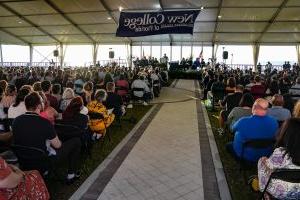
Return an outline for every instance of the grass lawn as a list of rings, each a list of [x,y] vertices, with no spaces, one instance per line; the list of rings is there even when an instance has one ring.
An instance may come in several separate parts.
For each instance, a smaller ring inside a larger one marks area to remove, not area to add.
[[[218,120],[218,116],[219,112],[212,112],[208,110],[208,115],[210,120],[214,135],[218,148],[218,149],[222,163],[231,194],[233,200],[250,200],[257,199],[257,194],[253,193],[245,182],[242,173],[239,172],[239,166],[238,164],[233,158],[226,150],[225,147],[226,143],[233,140],[233,136],[229,136],[221,135],[217,132],[218,127],[219,129]],[[246,172],[246,176],[247,178],[251,175],[253,175],[257,173],[257,172],[256,168],[252,170]]]
[[[50,179],[46,181],[48,186],[49,191],[51,195],[51,199],[56,200],[61,200],[68,199],[80,186],[85,180],[94,170],[109,154],[122,140],[132,129],[136,124],[147,112],[152,106],[134,106],[133,109],[128,109],[127,114],[125,118],[133,116],[137,119],[136,123],[131,123],[127,121],[121,121],[122,127],[120,127],[113,125],[108,129],[110,129],[111,141],[106,140],[104,147],[100,153],[101,148],[99,143],[95,143],[92,148],[91,157],[87,157],[83,152],[80,162],[81,178],[71,185],[70,186],[66,185],[61,181]],[[61,179],[65,178],[66,172],[66,168],[62,168],[58,170],[61,174]]]

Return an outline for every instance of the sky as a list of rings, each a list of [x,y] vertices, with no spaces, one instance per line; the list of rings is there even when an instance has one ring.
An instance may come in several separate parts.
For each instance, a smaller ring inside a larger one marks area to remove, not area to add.
[[[201,46],[182,46],[182,54],[179,46],[172,46],[172,59],[170,55],[171,50],[170,46],[147,46],[132,46],[132,53],[133,57],[147,56],[151,55],[159,59],[165,52],[171,61],[180,61],[181,56],[187,58],[192,54],[193,58],[198,57],[202,48]],[[290,63],[295,63],[297,59],[296,49],[295,46],[260,46],[260,52],[258,61],[263,65],[268,61],[272,62],[275,65],[281,65],[286,61],[290,61]],[[218,48],[217,57],[218,62],[223,62],[222,55],[223,49],[229,53],[229,57],[226,61],[227,64],[253,64],[252,46],[248,45],[228,45],[224,46],[220,45]],[[69,45],[66,47],[65,60],[66,65],[87,66],[92,62],[92,45]],[[9,45],[2,45],[3,59],[4,62],[29,62],[29,46]],[[105,61],[109,60],[109,51],[115,51],[115,59],[120,59],[127,60],[129,51],[124,43],[123,45],[100,45],[98,51],[97,60]],[[52,60],[56,61],[56,59],[53,55],[53,50],[55,50],[57,46],[35,46],[33,53],[33,62],[47,62]],[[206,62],[211,56],[213,47],[205,46],[203,48],[203,55]]]

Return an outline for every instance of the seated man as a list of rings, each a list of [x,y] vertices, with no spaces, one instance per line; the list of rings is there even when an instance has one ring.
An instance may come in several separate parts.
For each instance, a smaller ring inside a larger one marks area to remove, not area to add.
[[[299,76],[296,80],[295,86],[294,84],[289,90],[289,95],[290,93],[293,99],[294,100],[296,101],[300,99],[300,78]]]
[[[46,81],[46,80],[41,83],[41,85],[42,89],[45,94],[50,105],[52,107],[57,111],[59,111],[59,103],[56,97],[51,94],[52,92],[52,86],[50,81]]]
[[[278,121],[282,122],[290,118],[291,118],[291,113],[288,109],[284,108],[283,109],[284,101],[283,96],[278,94],[277,94],[273,96],[271,100],[272,107],[268,109],[268,115],[274,118]]]
[[[106,86],[107,92],[107,97],[105,102],[104,103],[104,104],[108,110],[113,109],[113,113],[117,116],[115,117],[120,117],[125,114],[125,109],[123,105],[123,102],[121,96],[115,93],[115,84],[112,82],[108,82]]]
[[[225,92],[225,85],[223,81],[224,79],[222,75],[219,75],[218,77],[218,81],[214,82],[211,87],[211,91],[208,91],[208,95],[209,99],[214,99],[214,102],[220,100],[222,100],[224,98]]]
[[[258,139],[275,139],[276,134],[278,127],[277,121],[273,118],[267,115],[268,105],[268,101],[264,99],[259,98],[255,102],[252,108],[252,116],[248,117],[244,117],[239,120],[234,124],[232,128],[235,133],[234,141],[227,144],[226,147],[229,152],[234,155],[235,158],[240,159],[242,151],[242,147],[243,143],[249,140]],[[255,149],[247,148],[245,149],[243,159],[250,162],[257,162],[260,157],[270,155],[272,152],[272,147],[265,149]]]
[[[69,140],[62,144],[57,135],[52,124],[47,120],[43,118],[39,115],[43,107],[42,98],[37,92],[33,92],[25,97],[25,104],[27,111],[26,113],[16,118],[13,123],[12,130],[15,144],[24,146],[37,148],[45,151],[46,152],[48,151],[54,163],[56,163],[64,160],[68,160],[68,174],[66,180],[68,184],[73,182],[77,178],[81,175],[77,172],[77,162],[79,161],[81,142],[79,138],[74,138]],[[35,166],[38,168],[42,166],[44,167],[44,163],[40,163],[40,166]]]
[[[265,96],[266,88],[261,82],[261,78],[259,76],[255,76],[254,80],[255,82],[253,86],[252,86],[250,91],[255,100],[259,98],[263,98]]]
[[[227,95],[221,103],[221,105],[224,109],[220,112],[219,121],[219,123],[220,127],[224,127],[224,124],[227,120],[227,118],[229,114],[232,110],[234,108],[240,105],[239,104],[239,103],[243,95],[243,93],[244,87],[241,85],[237,85],[235,91],[235,93]]]
[[[139,79],[134,80],[131,86],[132,90],[136,89],[134,88],[143,89],[143,91],[133,91],[133,95],[139,98],[143,98],[144,102],[144,105],[147,105],[147,102],[150,100],[151,96],[151,92],[148,86],[144,80],[145,79],[143,75],[139,76]]]

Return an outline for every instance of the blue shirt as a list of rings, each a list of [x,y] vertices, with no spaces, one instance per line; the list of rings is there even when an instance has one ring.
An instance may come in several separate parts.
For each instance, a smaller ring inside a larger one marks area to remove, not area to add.
[[[235,123],[232,128],[235,133],[233,144],[233,148],[237,156],[240,157],[242,152],[242,144],[246,141],[253,139],[274,139],[278,128],[278,124],[276,120],[269,116],[261,116],[253,115],[251,116],[242,118]],[[272,147],[265,149],[258,149],[246,148],[244,151],[244,156],[243,158],[249,161],[255,162],[261,157],[270,155],[272,152]]]

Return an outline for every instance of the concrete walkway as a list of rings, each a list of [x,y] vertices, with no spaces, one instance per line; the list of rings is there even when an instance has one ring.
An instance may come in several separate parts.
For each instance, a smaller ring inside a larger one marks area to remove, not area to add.
[[[210,129],[206,112],[201,103],[196,97],[198,97],[199,86],[196,81],[188,80],[178,80],[174,88],[164,88],[159,98],[155,99],[154,104],[157,104],[152,118],[131,147],[120,164],[115,170],[105,185],[95,182],[92,187],[100,186],[104,188],[98,190],[98,200],[175,200],[230,199],[230,196],[224,176],[213,136]],[[79,199],[95,199],[97,191],[89,195],[89,190]],[[121,147],[119,151],[124,151]]]

